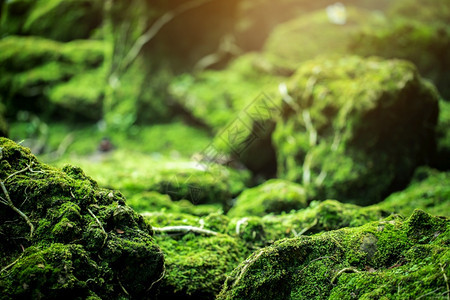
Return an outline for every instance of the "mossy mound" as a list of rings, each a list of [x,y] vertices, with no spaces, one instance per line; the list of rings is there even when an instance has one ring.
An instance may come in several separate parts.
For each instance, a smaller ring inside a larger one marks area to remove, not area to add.
[[[419,208],[433,215],[436,215],[450,217],[450,172],[442,172],[426,167],[421,167],[416,170],[412,181],[407,188],[391,195],[377,206],[387,211],[399,213],[406,216],[412,213],[415,208]]]
[[[354,7],[347,7],[345,10],[345,19],[343,24],[335,24],[330,18],[325,9],[318,10],[278,25],[272,32],[265,44],[264,49],[264,55],[270,63],[274,71],[283,74],[291,74],[305,61],[316,58],[317,56],[342,55],[348,53],[347,50],[354,36],[363,26],[367,26],[372,23],[375,24],[377,19],[377,14],[366,10]]]
[[[163,254],[152,238],[152,228],[144,219],[125,204],[125,199],[120,193],[98,188],[97,184],[83,173],[78,167],[67,166],[60,170],[38,162],[28,149],[20,146],[5,138],[0,138],[1,169],[0,174],[2,188],[0,208],[0,263],[2,267],[0,278],[0,286],[1,294],[6,297],[35,298],[87,297],[92,296],[98,298],[144,297],[153,292],[152,287],[162,276],[164,263]]]
[[[280,179],[272,179],[254,188],[248,189],[242,192],[237,198],[236,202],[228,213],[228,216],[233,217],[256,216],[263,216],[270,213],[277,214],[305,208],[308,206],[307,198],[305,189],[301,185]]]
[[[76,39],[85,39],[90,37],[94,29],[99,26],[102,15],[102,5],[101,1],[90,1],[86,0],[78,1],[50,0],[40,0],[36,1],[24,0],[15,0],[13,1],[7,1],[2,8],[2,19],[0,32],[4,35],[30,35],[39,36],[60,41],[68,41]]]
[[[156,192],[143,192],[141,193],[135,194],[127,198],[127,204],[139,213],[153,212],[182,213],[197,216],[205,216],[214,213],[223,211],[223,208],[221,204],[204,204],[194,205],[191,201],[182,199],[178,201],[173,201],[169,195]]]
[[[437,121],[439,97],[434,87],[419,76],[414,65],[405,61],[397,60],[383,60],[376,58],[363,58],[353,56],[337,59],[324,59],[305,62],[288,83],[284,97],[282,120],[278,121],[273,137],[278,159],[278,177],[301,183],[307,190],[309,199],[322,199],[333,198],[345,202],[351,201],[360,204],[368,204],[380,201],[392,191],[403,188],[408,182],[417,166],[429,160],[435,148],[435,128]]]
[[[278,241],[273,245],[255,252],[228,276],[218,299],[265,299],[358,298],[417,298],[423,296],[443,296],[449,292],[447,279],[450,274],[449,258],[450,224],[448,219],[431,216],[417,209],[408,219],[393,217],[356,228],[348,228],[307,237],[303,237]]]
[[[67,43],[61,43],[37,37],[27,37],[9,36],[0,40],[0,72],[3,76],[0,80],[0,90],[3,100],[6,105],[8,115],[13,116],[20,110],[27,110],[39,113],[44,116],[51,116],[78,117],[83,120],[99,120],[101,115],[101,93],[105,76],[102,66],[105,50],[105,43],[101,41],[89,40],[80,40]]]

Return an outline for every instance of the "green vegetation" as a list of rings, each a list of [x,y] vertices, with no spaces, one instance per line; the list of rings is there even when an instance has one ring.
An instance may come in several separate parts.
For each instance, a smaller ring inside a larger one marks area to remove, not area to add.
[[[0,0],[0,299],[285,299],[401,299],[448,298],[450,294],[449,221],[450,185],[449,16],[448,0],[351,0],[340,3],[329,0],[214,0],[167,1],[163,0]]]

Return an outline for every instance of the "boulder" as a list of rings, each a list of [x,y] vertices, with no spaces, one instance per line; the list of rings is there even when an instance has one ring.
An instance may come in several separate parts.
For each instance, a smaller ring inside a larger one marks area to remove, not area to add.
[[[284,102],[282,118],[277,123],[276,128],[272,136],[278,159],[278,177],[301,183],[306,188],[310,199],[327,199],[332,198],[366,205],[380,201],[391,192],[406,187],[416,167],[429,160],[435,149],[435,129],[437,121],[439,97],[434,87],[419,76],[415,66],[408,62],[399,60],[384,60],[376,58],[363,58],[353,56],[334,59],[321,59],[305,62],[282,90]]]
[[[450,274],[450,268],[447,264],[450,258],[449,244],[450,232],[449,220],[445,218],[433,217],[417,209],[408,219],[392,217],[355,228],[348,228],[307,237],[302,237],[277,241],[272,246],[256,251],[236,268],[228,277],[218,299],[269,299],[356,298],[417,298],[427,296],[439,297],[449,292],[447,279]]]
[[[143,218],[126,205],[125,199],[119,192],[102,189],[79,168],[67,165],[62,169],[57,169],[41,163],[27,149],[5,138],[0,138],[0,183],[1,187],[0,210],[0,290],[3,297],[12,298],[85,298],[92,297],[96,299],[132,297],[148,297],[155,292],[157,283],[163,275],[164,256],[154,240],[152,228]]]

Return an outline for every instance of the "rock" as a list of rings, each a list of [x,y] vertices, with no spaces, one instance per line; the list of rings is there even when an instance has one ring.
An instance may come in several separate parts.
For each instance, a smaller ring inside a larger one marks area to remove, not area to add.
[[[440,295],[448,293],[447,279],[450,273],[450,267],[446,265],[450,258],[449,243],[450,236],[448,219],[431,216],[417,209],[411,217],[405,220],[398,217],[392,217],[355,228],[338,230],[312,236],[281,240],[268,247],[255,252],[235,269],[227,279],[217,299],[300,299],[323,298],[380,298],[387,297],[416,298],[426,295]]]
[[[430,159],[435,149],[435,128],[437,120],[439,96],[433,86],[421,78],[412,64],[402,60],[383,60],[375,58],[344,57],[337,59],[322,59],[305,62],[288,83],[284,96],[283,112],[282,120],[278,121],[272,137],[278,158],[278,177],[301,183],[307,190],[309,199],[324,199],[331,198],[363,204],[379,202],[390,193],[406,186],[415,168]]]
[[[279,214],[283,212],[288,212],[292,210],[297,210],[305,208],[308,206],[307,198],[305,190],[302,186],[285,180],[277,179],[273,179],[253,188],[244,190],[237,198],[236,202],[228,213],[229,217],[262,216],[272,213],[273,214]]]
[[[93,297],[97,298],[146,297],[155,292],[152,287],[162,277],[164,260],[162,252],[152,237],[152,227],[139,215],[126,205],[124,197],[118,192],[102,189],[79,168],[68,165],[61,170],[38,162],[28,149],[24,148],[5,138],[0,138],[1,159],[0,178],[4,188],[1,193],[0,214],[0,264],[2,268],[0,276],[0,290],[3,297],[20,298],[30,298]],[[10,198],[13,205],[7,203]]]
[[[450,89],[448,85],[450,74],[448,70],[450,65],[450,55],[447,50],[450,43],[450,30],[447,25],[450,14],[447,0],[437,0],[422,2],[418,5],[415,1],[405,0],[396,2],[388,13],[386,18],[376,26],[364,28],[354,39],[350,48],[351,53],[367,56],[375,55],[387,58],[398,58],[412,61],[417,67],[423,76],[433,81],[445,99],[450,99]]]
[[[276,26],[268,38],[264,46],[264,55],[272,66],[273,70],[278,73],[285,74],[292,74],[303,62],[320,56],[339,55],[345,55],[348,51],[348,47],[352,43],[354,35],[361,30],[362,26],[369,26],[377,23],[378,18],[378,14],[362,9],[351,6],[345,8],[345,17],[344,24],[339,24],[333,23],[325,9],[315,11],[291,20]]]

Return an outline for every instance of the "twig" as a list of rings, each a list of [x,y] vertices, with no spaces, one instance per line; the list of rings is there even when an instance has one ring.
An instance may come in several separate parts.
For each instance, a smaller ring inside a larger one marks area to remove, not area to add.
[[[24,253],[22,253],[19,257],[10,264],[3,268],[0,272],[0,274],[7,270],[8,269],[16,264],[22,257]]]
[[[316,217],[313,222],[307,227],[302,229],[300,232],[295,234],[296,236],[300,236],[302,235],[312,228],[318,224],[318,220]]]
[[[170,233],[170,232],[174,233],[178,233],[180,232],[185,233],[194,232],[192,233],[211,235],[218,235],[218,233],[213,231],[192,226],[170,226],[166,227],[153,227],[153,231],[160,233],[166,232]]]
[[[337,272],[335,276],[332,278],[331,283],[332,285],[334,282],[342,273],[347,272],[360,273],[360,271],[353,267],[347,267]]]
[[[5,182],[11,178],[28,170],[30,170],[31,166],[30,168],[30,165],[27,164],[27,167],[23,169],[13,173],[7,177],[4,181]]]
[[[315,259],[314,259],[309,262],[308,263],[303,269],[298,272],[301,273],[313,262],[324,259],[331,259],[334,257],[330,256],[321,256],[323,257],[319,257]]]
[[[440,262],[440,267],[443,274],[444,279],[446,284],[447,290],[447,299],[450,299],[450,289],[448,279],[445,273],[445,269],[444,271],[445,265],[443,266]]]
[[[155,284],[159,282],[164,278],[166,270],[164,263],[163,265],[163,271],[161,276],[160,277],[160,278],[153,282],[152,283],[148,289],[147,288],[147,292],[149,292]]]
[[[417,300],[428,296],[435,293],[441,289],[441,288],[442,287],[438,288],[432,291],[422,295],[421,296],[417,298]]]
[[[30,237],[32,237],[34,232],[34,226],[28,216],[26,215],[20,210],[16,207],[12,201],[6,188],[3,181],[0,180],[0,185],[6,198],[0,197],[0,202],[7,206],[8,206],[20,215],[26,221],[30,228]]]
[[[139,37],[134,44],[123,60],[121,70],[126,70],[131,65],[138,55],[143,47],[147,43],[154,38],[163,27],[177,16],[189,10],[200,6],[214,0],[195,0],[183,4],[171,11],[167,12],[155,21],[144,34]]]
[[[232,287],[236,286],[238,282],[239,282],[246,271],[250,265],[251,264],[255,262],[264,252],[264,249],[261,249],[257,255],[252,259],[248,259],[243,262],[245,265],[241,270],[238,276],[232,285]]]
[[[128,297],[129,295],[129,294],[125,288],[122,284],[118,276],[117,275],[117,280],[119,284],[119,285],[125,293]]]
[[[89,213],[95,220],[97,224],[98,224],[102,231],[105,235],[105,237],[101,248],[103,248],[105,244],[108,237],[108,235],[105,230],[98,218],[97,218],[93,212],[89,209],[87,209]]]

